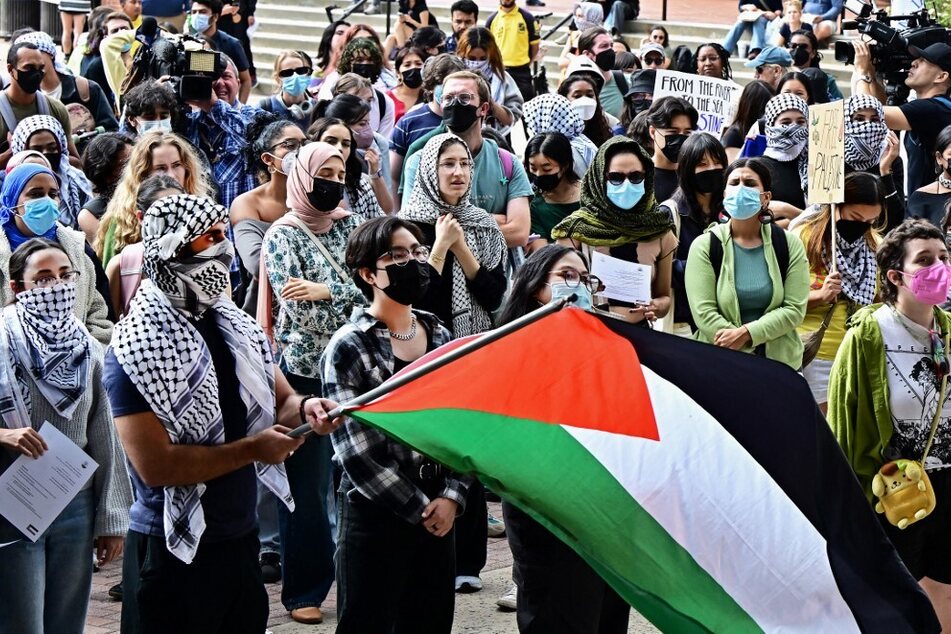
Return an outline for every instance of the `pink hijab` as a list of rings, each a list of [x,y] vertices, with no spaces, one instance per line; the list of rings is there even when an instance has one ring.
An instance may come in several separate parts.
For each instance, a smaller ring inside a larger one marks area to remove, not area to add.
[[[314,234],[325,234],[332,228],[334,221],[352,215],[353,212],[339,208],[324,213],[314,208],[308,200],[308,193],[312,191],[314,177],[327,161],[335,157],[343,161],[343,157],[339,150],[324,142],[313,142],[299,149],[293,167],[287,175],[287,196],[286,203],[292,214],[304,222]],[[282,225],[293,224],[283,218],[274,223]]]
[[[12,169],[32,158],[42,160],[39,164],[49,169],[51,169],[49,162],[43,154],[35,150],[24,150],[11,156],[8,162],[5,170],[8,175]]]

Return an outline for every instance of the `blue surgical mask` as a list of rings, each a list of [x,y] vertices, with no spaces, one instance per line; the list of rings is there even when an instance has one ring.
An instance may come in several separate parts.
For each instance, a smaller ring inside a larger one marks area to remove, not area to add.
[[[172,130],[171,118],[164,118],[157,120],[137,120],[137,127],[139,134],[144,134],[152,131],[171,132]]]
[[[210,25],[210,17],[203,14],[190,14],[190,27],[194,33],[202,33],[208,29]]]
[[[309,75],[301,75],[295,74],[290,77],[282,79],[282,90],[292,97],[296,97],[304,94],[310,83],[311,79]]]
[[[443,90],[442,84],[435,87],[433,93],[434,97],[434,101],[439,104],[442,104]]]
[[[624,180],[619,186],[608,182],[606,191],[608,199],[619,208],[623,210],[632,210],[645,194],[645,185],[643,181],[637,184],[632,183],[628,180]]]
[[[571,287],[565,282],[550,283],[552,300],[556,300],[576,294],[577,298],[571,305],[587,310],[592,309],[593,305],[593,297],[591,291],[585,285],[581,284],[575,287]]]
[[[751,218],[759,213],[762,209],[761,192],[757,189],[743,185],[726,188],[723,204],[726,211],[732,219],[743,220]]]
[[[45,197],[28,201],[23,206],[23,211],[20,216],[27,227],[34,235],[40,236],[44,235],[53,228],[60,215],[60,211],[56,202],[49,197]]]

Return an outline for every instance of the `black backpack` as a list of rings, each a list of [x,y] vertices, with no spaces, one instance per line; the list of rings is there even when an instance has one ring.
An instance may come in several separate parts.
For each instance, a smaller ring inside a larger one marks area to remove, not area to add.
[[[782,279],[785,284],[789,265],[789,249],[785,230],[772,223],[770,225],[773,248],[777,259]],[[710,238],[710,245],[709,254],[710,262],[715,274],[715,283],[718,283],[722,267],[723,259],[723,244],[713,231],[709,232]]]

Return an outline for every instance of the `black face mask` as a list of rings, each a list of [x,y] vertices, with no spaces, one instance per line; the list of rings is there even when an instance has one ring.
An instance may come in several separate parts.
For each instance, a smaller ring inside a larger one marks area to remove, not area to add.
[[[616,58],[616,52],[612,49],[606,49],[595,56],[595,63],[599,69],[606,72],[614,69]]]
[[[63,153],[57,152],[53,153],[43,153],[44,156],[50,164],[53,171],[55,172],[59,170],[62,154]]]
[[[835,228],[839,235],[844,239],[846,243],[852,244],[864,236],[871,226],[869,223],[863,221],[839,219],[835,224]]]
[[[400,304],[409,306],[420,300],[426,293],[430,280],[430,265],[412,260],[403,266],[392,264],[384,267],[389,279],[389,285],[381,290],[391,299]]]
[[[16,70],[15,79],[17,83],[23,91],[29,94],[34,94],[39,90],[41,82],[45,74],[42,69],[36,69],[24,71]]]
[[[644,99],[630,99],[629,102],[632,115],[635,116],[640,113],[650,108],[652,104],[652,100]]]
[[[352,72],[374,82],[376,78],[376,66],[371,63],[354,63],[351,67]]]
[[[695,174],[695,183],[698,192],[702,194],[708,194],[718,190],[722,190],[724,186],[724,169],[714,169],[701,172]]]
[[[790,51],[794,66],[801,67],[808,65],[810,55],[808,49],[802,45],[801,45],[791,47]]]
[[[477,121],[478,117],[477,113],[478,107],[472,104],[466,105],[462,105],[458,103],[443,108],[443,120],[450,131],[460,134],[467,130]]]
[[[549,174],[539,175],[529,174],[529,181],[540,191],[545,192],[549,192],[555,189],[560,183],[561,178],[559,174]]]
[[[661,151],[665,158],[672,163],[678,163],[680,151],[687,138],[687,135],[679,134],[672,134],[663,136],[665,144]]]
[[[422,83],[422,72],[420,68],[413,68],[402,72],[402,79],[403,83],[407,88],[414,89],[419,88]]]
[[[344,192],[344,183],[321,178],[315,178],[313,182],[313,188],[311,192],[307,193],[309,203],[318,211],[327,212],[331,211],[338,207]]]

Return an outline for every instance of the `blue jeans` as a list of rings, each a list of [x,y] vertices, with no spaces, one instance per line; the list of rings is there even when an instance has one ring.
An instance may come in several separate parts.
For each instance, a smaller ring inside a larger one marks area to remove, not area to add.
[[[281,600],[287,611],[305,607],[319,607],[327,595],[334,580],[334,544],[332,539],[327,507],[328,491],[331,486],[331,464],[332,448],[329,436],[312,436],[284,462],[295,503],[295,511],[291,514],[283,503],[278,505],[283,583]],[[319,379],[286,373],[289,383],[298,393],[321,395],[321,386]]]
[[[766,28],[768,24],[768,20],[761,15],[755,22],[746,22],[739,20],[734,25],[724,41],[723,46],[731,55],[735,53],[737,45],[740,39],[747,30],[751,30],[752,34],[750,46],[751,49],[761,49],[765,46],[766,40]]]
[[[11,545],[0,548],[0,596],[3,600],[3,606],[0,610],[0,632],[15,632],[19,634],[38,634],[49,633],[78,634],[83,632],[91,587],[95,501],[93,490],[89,488],[79,493],[34,544],[4,519],[0,517],[0,544],[20,540]]]

